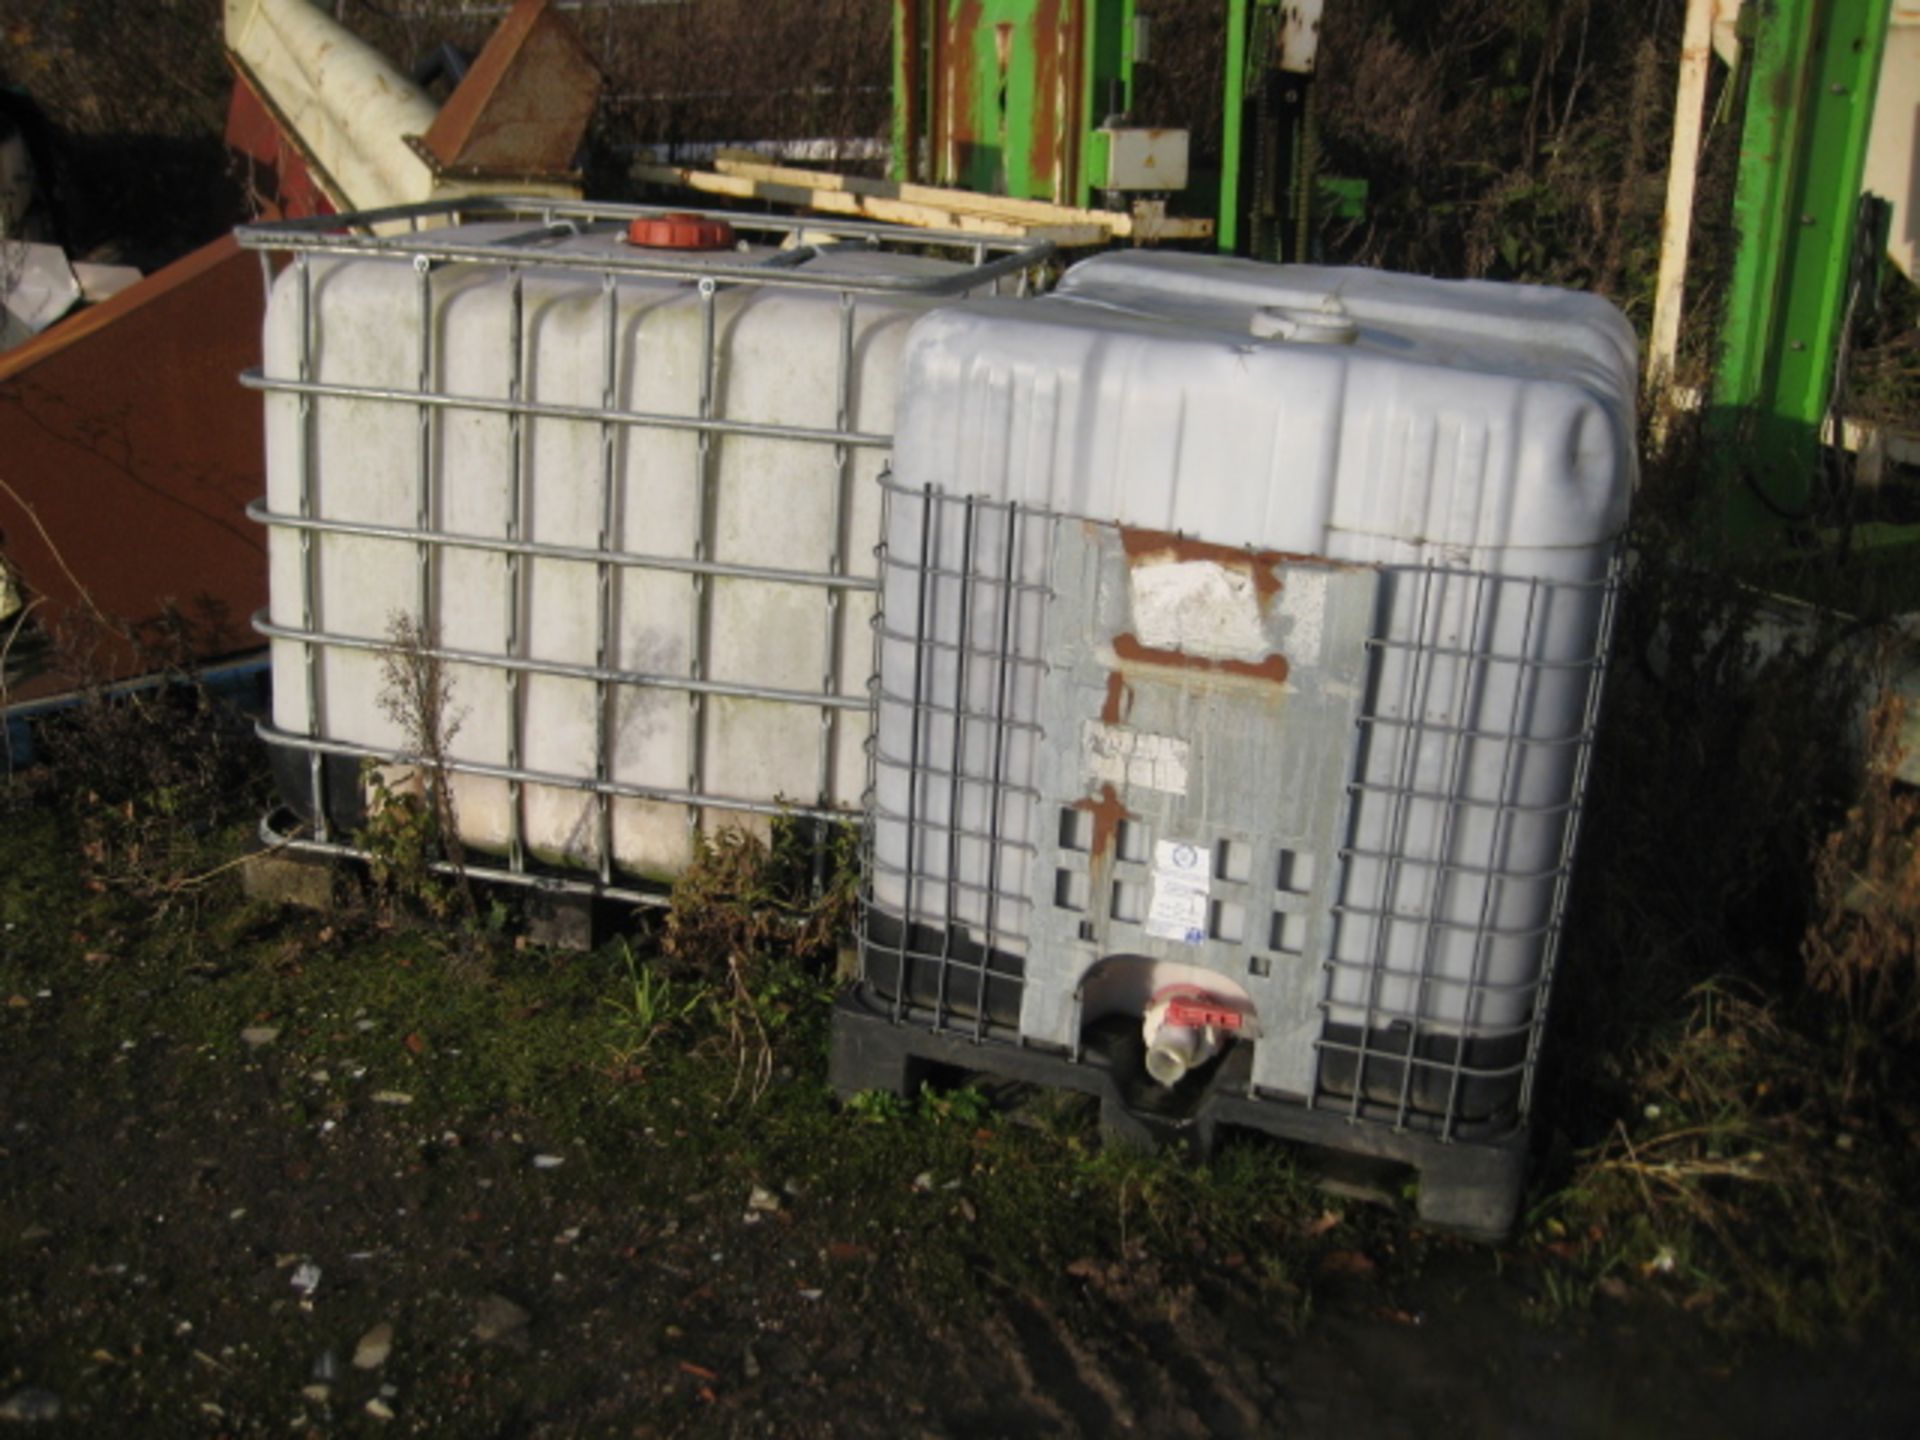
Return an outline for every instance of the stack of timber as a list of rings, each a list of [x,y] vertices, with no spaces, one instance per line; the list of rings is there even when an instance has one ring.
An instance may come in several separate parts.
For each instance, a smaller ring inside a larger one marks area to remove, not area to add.
[[[721,151],[710,170],[642,163],[632,169],[634,179],[742,200],[755,200],[842,216],[953,232],[1046,239],[1063,248],[1103,246],[1120,240],[1138,243],[1211,238],[1215,228],[1213,219],[1167,215],[1164,200],[1137,200],[1129,211],[1100,210],[923,185],[867,179],[772,164],[751,152]]]

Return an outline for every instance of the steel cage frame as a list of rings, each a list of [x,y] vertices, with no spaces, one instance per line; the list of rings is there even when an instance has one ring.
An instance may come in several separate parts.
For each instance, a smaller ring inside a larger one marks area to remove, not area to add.
[[[247,388],[294,398],[299,431],[296,511],[276,512],[264,497],[247,508],[250,520],[299,537],[299,624],[276,623],[266,609],[252,617],[258,634],[298,645],[307,683],[303,733],[258,721],[262,740],[305,755],[310,828],[281,809],[262,817],[260,838],[272,847],[328,857],[368,858],[365,848],[337,832],[328,810],[327,758],[428,768],[430,756],[335,739],[323,734],[318,669],[328,648],[394,653],[392,642],[324,631],[316,621],[320,536],[341,535],[414,544],[418,576],[414,616],[424,658],[499,672],[508,720],[506,764],[443,758],[441,771],[507,781],[510,832],[505,862],[440,860],[434,868],[487,881],[644,904],[661,903],[660,891],[630,882],[616,870],[610,809],[616,796],[684,805],[690,833],[699,829],[704,809],[846,821],[854,813],[828,805],[827,783],[839,717],[871,702],[845,693],[845,647],[836,643],[844,597],[878,584],[848,571],[845,539],[854,450],[890,448],[892,437],[850,427],[856,296],[1028,293],[1055,250],[1051,243],[855,222],[708,212],[741,234],[782,246],[771,259],[736,263],[676,258],[671,252],[585,253],[530,248],[546,241],[618,229],[637,217],[689,213],[683,208],[485,197],[240,227],[238,241],[261,255],[263,279],[271,293],[277,255],[294,271],[300,309],[296,374],[270,378],[258,367],[240,376]],[[839,298],[834,426],[811,427],[732,420],[719,411],[715,297],[739,286],[827,291]],[[729,435],[829,446],[834,456],[833,547],[816,570],[730,564],[713,559],[714,442]],[[415,336],[420,359],[416,389],[323,382],[315,374],[314,259],[385,257],[408,264],[416,277]],[[703,622],[713,580],[723,577],[802,587],[822,594],[828,666],[817,691],[712,680]],[[416,411],[414,525],[379,525],[329,519],[317,512],[314,449],[318,405],[329,398],[377,402]],[[819,730],[819,793],[812,804],[718,793],[705,783],[700,738],[703,706],[714,695],[767,700],[815,713]],[[623,373],[616,337],[619,281],[635,276],[690,285],[701,307],[698,406],[688,415],[625,411],[617,403]],[[540,404],[523,396],[524,276],[532,272],[574,272],[599,286],[602,386],[599,406]],[[635,427],[692,432],[699,532],[687,557],[619,550],[612,539],[617,434]],[[510,386],[506,398],[447,394],[434,388],[435,275],[480,266],[504,269],[510,277]],[[546,545],[518,532],[523,501],[522,432],[535,419],[599,426],[599,535],[593,547]],[[507,534],[460,534],[434,525],[436,416],[457,411],[503,414],[509,422]],[[611,602],[615,572],[632,569],[682,574],[694,590],[688,666],[685,674],[620,669],[613,661]],[[641,687],[685,693],[690,713],[687,779],[681,788],[620,782],[609,773],[608,720],[617,692]],[[597,570],[594,664],[565,663],[527,655],[520,596],[522,569],[537,558],[593,564]],[[440,555],[455,548],[506,556],[506,643],[501,654],[452,649],[437,643],[435,570]],[[553,774],[525,764],[521,688],[528,675],[562,676],[594,684],[593,776]],[[531,785],[592,794],[596,823],[590,874],[534,862],[524,845],[526,789]],[[947,276],[810,274],[803,262],[828,248],[904,249],[958,259],[964,267]],[[498,239],[449,238],[442,225],[525,219],[529,229]]]
[[[1313,958],[1321,973],[1315,1085],[1304,1106],[1452,1141],[1508,1133],[1528,1117],[1558,956],[1625,564],[1616,543],[1598,580],[1553,580],[1431,563],[1376,564],[1386,583],[1414,586],[1422,636],[1437,595],[1463,596],[1475,619],[1504,596],[1522,615],[1518,648],[1453,647],[1388,636],[1385,601],[1369,641],[1368,697],[1355,722],[1331,916],[1334,934]],[[1006,647],[1021,604],[1038,606],[1040,634],[1055,596],[1051,543],[1046,579],[1014,573],[1027,527],[1112,526],[1111,522],[1006,500],[900,485],[883,478],[886,503],[925,505],[917,555],[879,554],[883,597],[892,570],[910,570],[915,614],[876,614],[875,703],[908,707],[908,751],[888,754],[877,723],[871,739],[857,934],[862,978],[875,1005],[895,1023],[982,1044],[1034,1045],[1003,1010],[1024,988],[1034,935],[1006,913],[1046,905],[1044,877],[1010,880],[999,872],[1003,852],[1037,858],[1038,845],[1007,840],[1000,831],[1008,805],[1037,805],[1044,792],[1034,778],[1010,779],[1003,769],[1011,732],[1041,730],[1038,717],[1008,715],[1006,697],[1015,669],[1051,670],[1046,653],[1014,655]],[[1502,667],[1513,675],[1505,729],[1442,723],[1425,714],[1424,695],[1438,662],[1456,664],[1455,684],[1474,686]],[[1362,802],[1384,808],[1393,842],[1404,843],[1408,813],[1416,803],[1442,807],[1437,856],[1369,849],[1357,837]],[[1498,747],[1498,793],[1428,792],[1411,781],[1415,756],[1439,752],[1447,774],[1462,778],[1475,745]],[[1580,687],[1576,728],[1551,737],[1519,733],[1516,718],[1549,673]],[[1537,654],[1540,627],[1556,596],[1596,606],[1591,646],[1563,660]],[[1567,752],[1566,797],[1546,806],[1514,799],[1515,775],[1530,754]],[[1521,819],[1554,827],[1553,863],[1543,869],[1513,870],[1498,860]],[[1503,986],[1487,976],[1489,946],[1501,941],[1539,942],[1538,972],[1522,986]],[[1542,923],[1512,931],[1494,920],[1504,885],[1544,885],[1550,896]],[[1367,1021],[1352,1040],[1329,1031],[1336,984],[1343,971],[1362,980]],[[1511,1085],[1515,1097],[1491,1125],[1464,1122],[1459,1111],[1468,1086]],[[1464,982],[1435,973],[1439,938],[1456,930],[1471,936],[1473,971]],[[917,642],[910,691],[891,691],[877,656],[882,641]],[[1463,923],[1438,912],[1440,891],[1454,877],[1482,886],[1477,918]],[[1474,1028],[1476,1008],[1498,992],[1521,999],[1526,1013],[1517,1024]],[[1420,700],[1405,717],[1389,713],[1378,690],[1387,655],[1402,658],[1396,688]],[[950,858],[961,843],[986,844],[993,868],[983,884],[962,877]],[[1460,1024],[1451,1030],[1428,1013],[1430,993],[1442,985],[1464,989]],[[1387,965],[1387,931],[1394,925],[1415,926],[1415,966],[1396,970]],[[1393,902],[1402,867],[1425,873],[1428,906],[1403,910]],[[1469,810],[1491,818],[1473,855],[1459,855],[1453,832]],[[960,566],[937,559],[941,511],[962,528]],[[906,809],[881,806],[879,773],[889,768],[906,774]],[[929,636],[929,611],[958,603],[957,642]],[[1381,985],[1392,980],[1412,987],[1417,997],[1411,1016],[1380,1003]],[[882,823],[905,828],[904,860],[884,859],[875,848]],[[962,786],[985,789],[985,828],[963,822]],[[1388,862],[1370,895],[1352,890],[1355,861]],[[1511,1040],[1513,1056],[1472,1060],[1468,1040]],[[1338,930],[1367,926],[1364,956],[1342,955]],[[1358,759],[1365,744],[1382,745],[1389,760],[1384,778]],[[943,789],[945,819],[929,819],[922,799]],[[1344,1062],[1353,1071],[1350,1085],[1329,1086],[1329,1067]],[[981,643],[968,618],[977,609],[997,635]],[[962,735],[969,724],[988,728],[987,743],[970,747]],[[1423,1055],[1420,1043],[1452,1038],[1451,1054]],[[1274,949],[1251,925],[1240,950]],[[960,919],[962,894],[985,915],[984,924]],[[937,845],[950,857],[935,873],[922,858]],[[968,751],[990,755],[986,773],[967,770]],[[996,557],[992,574],[971,567],[977,549]],[[876,893],[882,878],[905,904],[895,909]],[[937,686],[930,671],[943,664],[952,671],[950,686]],[[1378,1038],[1405,1024],[1404,1048]],[[1084,1059],[1085,1029],[1066,1059]],[[999,544],[975,544],[993,526]],[[970,693],[982,674],[992,693]],[[929,753],[936,728],[943,753]]]

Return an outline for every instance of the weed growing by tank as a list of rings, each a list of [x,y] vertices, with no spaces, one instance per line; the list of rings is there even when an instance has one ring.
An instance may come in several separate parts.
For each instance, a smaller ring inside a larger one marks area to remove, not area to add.
[[[782,1031],[815,1019],[834,990],[834,964],[851,923],[858,880],[858,829],[849,823],[822,824],[787,815],[774,818],[767,837],[735,826],[698,839],[695,860],[671,891],[661,931],[661,949],[670,964],[718,999],[713,1008],[726,1027],[726,1050],[735,1065],[735,1089],[756,1102],[775,1078],[776,1039]]]
[[[360,840],[368,856],[369,875],[376,889],[392,903],[416,903],[429,917],[477,926],[480,912],[466,871],[448,756],[466,715],[454,698],[453,684],[435,638],[411,616],[397,614],[389,618],[387,648],[382,659],[379,707],[401,736],[404,751],[416,759],[402,766],[383,766],[370,759],[362,763],[370,800]]]

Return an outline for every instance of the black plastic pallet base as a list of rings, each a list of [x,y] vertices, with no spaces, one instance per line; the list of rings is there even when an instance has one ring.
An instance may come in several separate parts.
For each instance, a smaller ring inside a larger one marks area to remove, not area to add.
[[[856,987],[842,996],[834,1016],[829,1082],[842,1099],[874,1089],[912,1097],[938,1071],[958,1071],[1090,1095],[1099,1102],[1102,1127],[1113,1140],[1154,1148],[1178,1146],[1206,1158],[1225,1129],[1245,1129],[1344,1156],[1408,1167],[1419,1176],[1417,1211],[1421,1224],[1494,1243],[1508,1236],[1517,1215],[1526,1171],[1527,1131],[1520,1127],[1496,1139],[1453,1142],[1324,1109],[1248,1095],[1249,1050],[1237,1048],[1168,1092],[1144,1077],[1137,1024],[1090,1037],[1079,1059],[998,1038],[983,1039],[894,1018],[891,1006]]]

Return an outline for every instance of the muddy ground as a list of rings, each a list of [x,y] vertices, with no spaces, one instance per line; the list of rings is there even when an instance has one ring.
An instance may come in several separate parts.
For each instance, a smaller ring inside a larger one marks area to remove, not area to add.
[[[99,840],[46,806],[17,806],[6,816],[0,912],[0,1414],[24,1433],[847,1436],[1911,1434],[1920,1415],[1920,1369],[1894,1334],[1830,1335],[1808,1347],[1731,1330],[1657,1275],[1575,1299],[1551,1252],[1525,1236],[1499,1251],[1416,1232],[1402,1216],[1314,1191],[1281,1147],[1250,1139],[1206,1170],[1102,1149],[1091,1118],[1060,1102],[966,1090],[842,1111],[824,1086],[828,983],[778,963],[754,972],[773,1071],[762,1093],[699,976],[664,968],[640,941],[567,954],[463,925],[409,929],[365,908],[319,914],[245,898],[232,834],[203,849],[199,873],[102,873]]]

